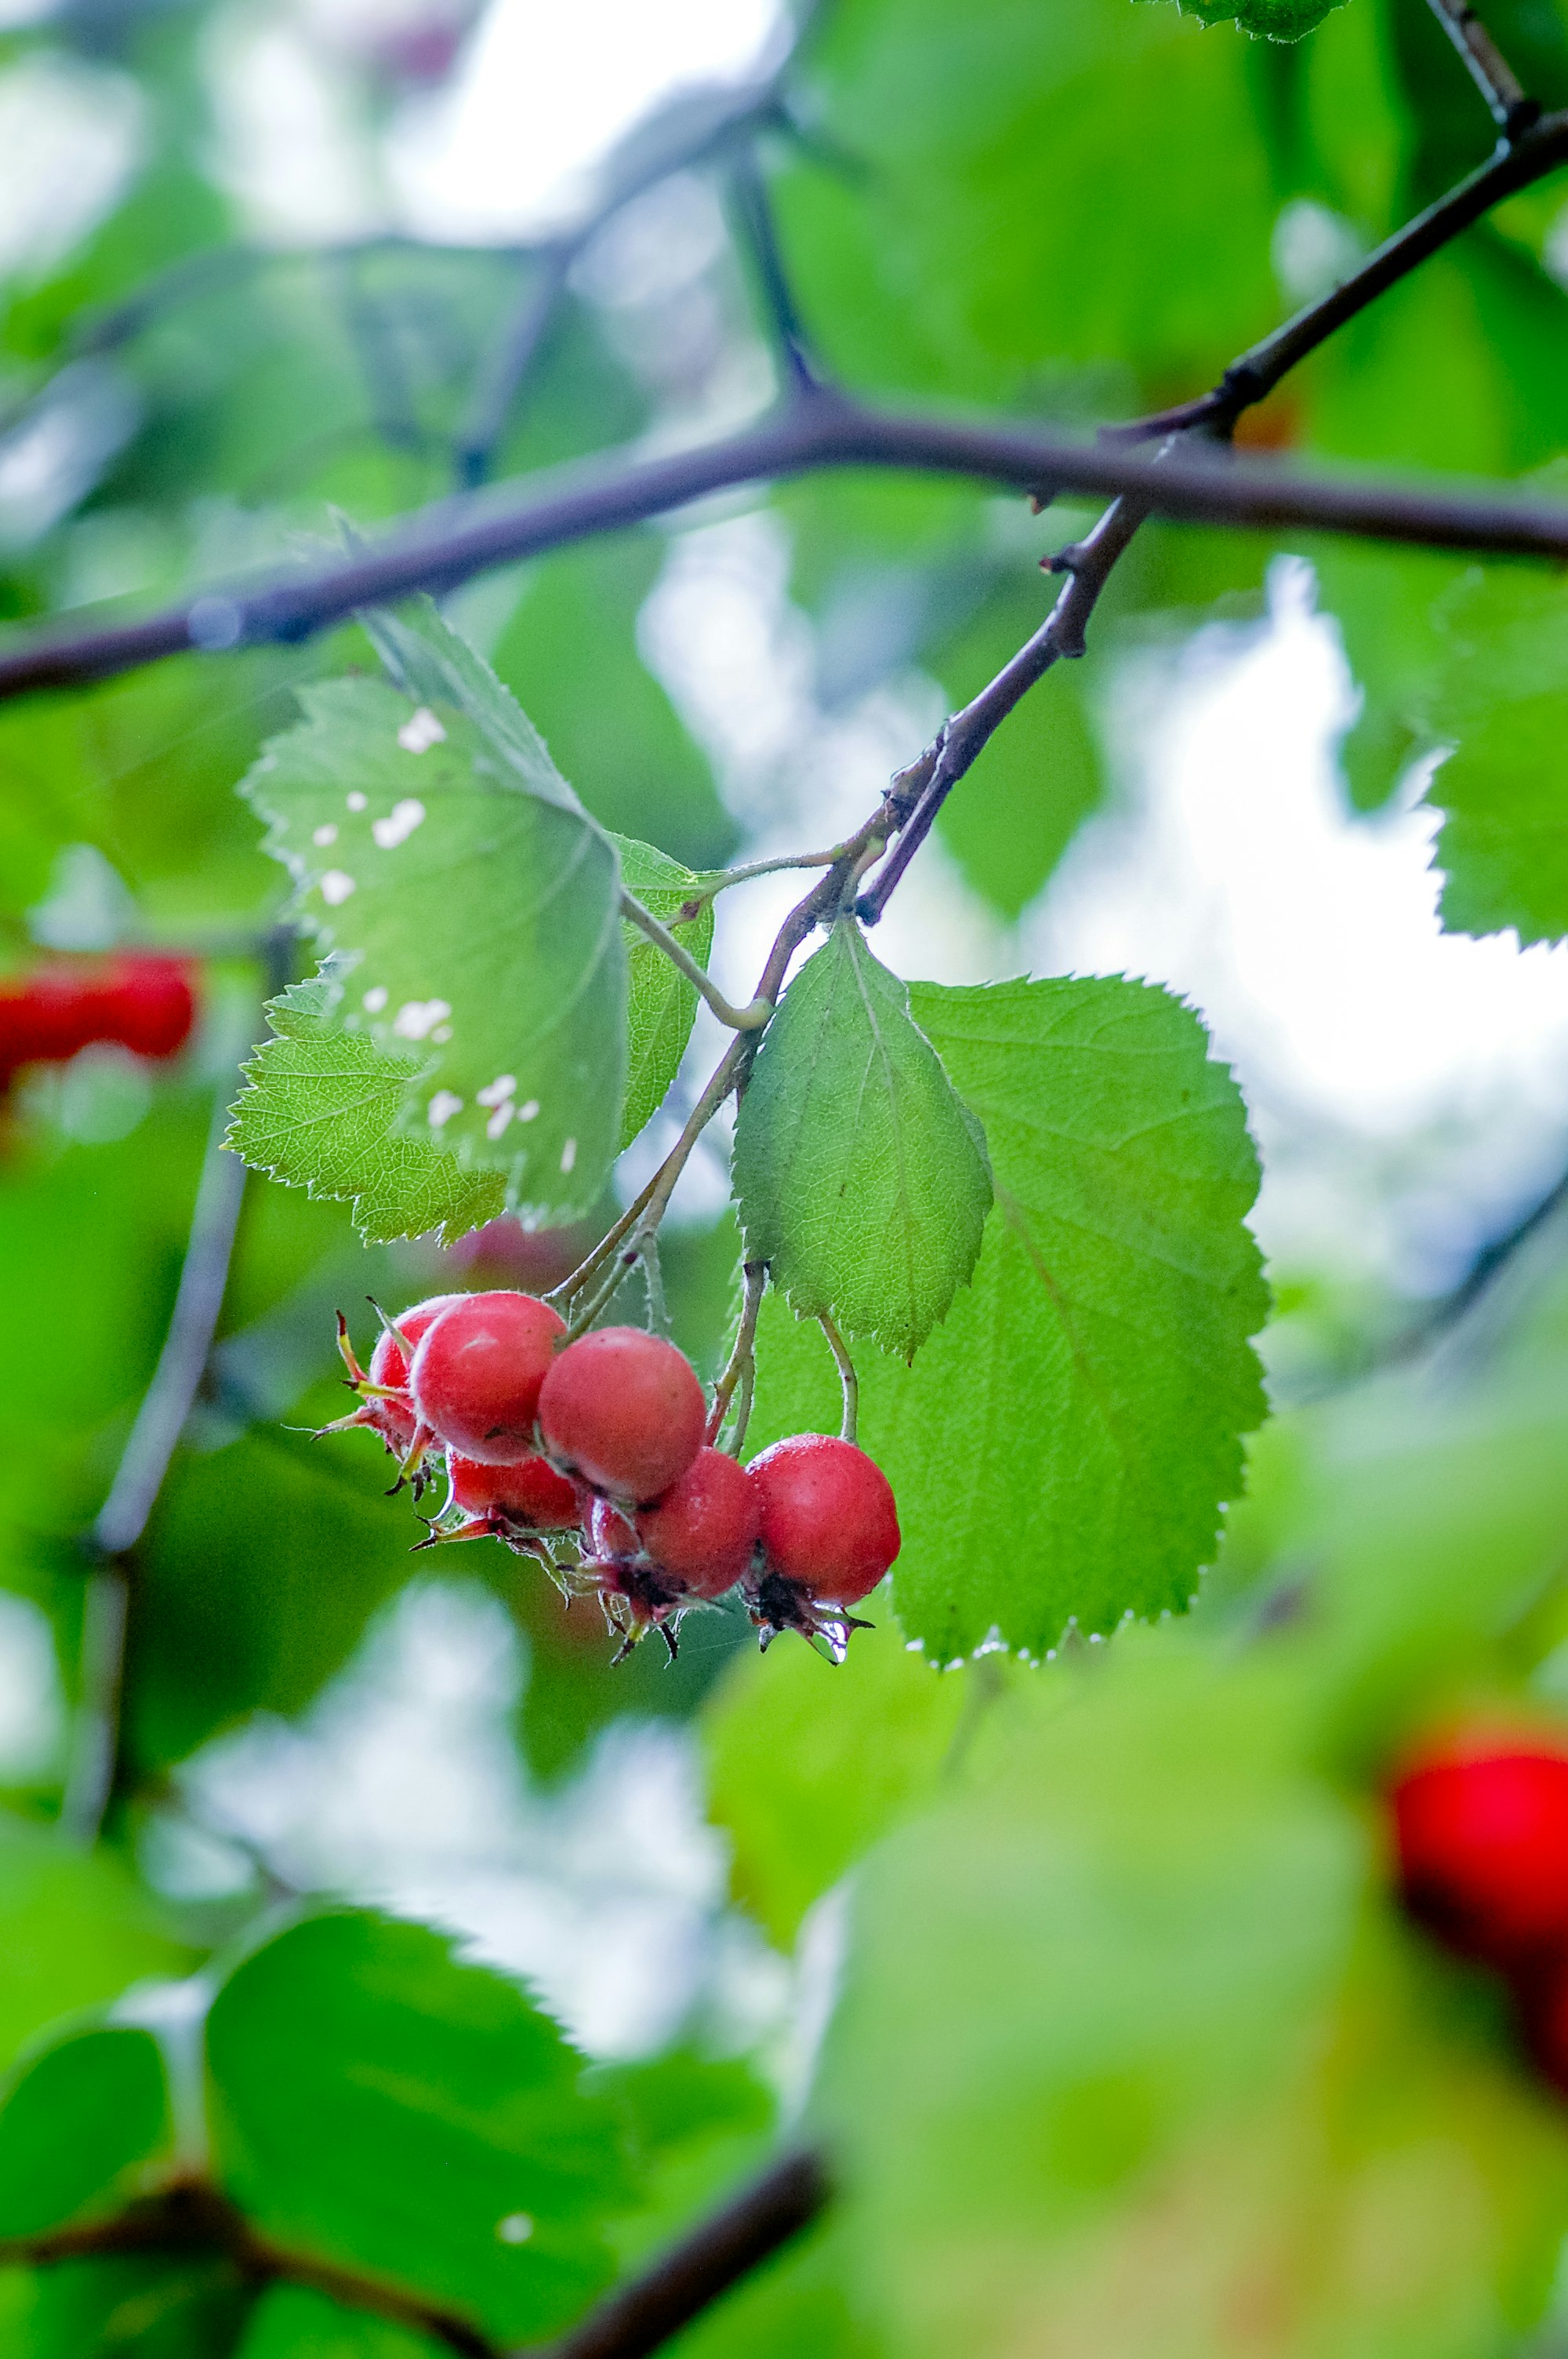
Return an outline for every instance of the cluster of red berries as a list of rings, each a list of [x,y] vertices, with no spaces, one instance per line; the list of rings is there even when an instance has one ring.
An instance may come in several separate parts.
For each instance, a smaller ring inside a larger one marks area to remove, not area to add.
[[[1501,1973],[1510,1986],[1524,2042],[1543,2077],[1568,2093],[1568,1741],[1492,1727],[1470,1727],[1422,1753],[1394,1783],[1390,1796],[1403,1898],[1411,1914],[1450,1947]]]
[[[178,958],[155,953],[125,953],[104,959],[61,959],[41,962],[26,974],[0,983],[0,1089],[22,1066],[68,1060],[91,1043],[115,1043],[148,1059],[168,1059],[184,1047],[195,1017],[195,999],[189,965]]]
[[[448,1494],[424,1545],[490,1536],[543,1561],[569,1594],[597,1592],[625,1651],[655,1626],[675,1654],[674,1625],[687,1609],[712,1603],[739,1585],[763,1643],[791,1626],[841,1655],[856,1619],[848,1611],[877,1584],[900,1550],[893,1493],[879,1467],[850,1441],[806,1434],[777,1442],[745,1467],[715,1445],[719,1419],[688,1360],[672,1343],[637,1328],[606,1326],[568,1342],[566,1323],[547,1303],[526,1293],[499,1290],[433,1297],[385,1322],[365,1371],[357,1364],[340,1318],[340,1345],[362,1406],[326,1431],[369,1425],[420,1487],[434,1460],[444,1462]]]

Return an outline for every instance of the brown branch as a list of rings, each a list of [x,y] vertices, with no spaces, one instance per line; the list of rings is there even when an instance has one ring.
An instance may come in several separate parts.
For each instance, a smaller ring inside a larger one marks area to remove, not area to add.
[[[718,490],[816,471],[860,466],[970,477],[1050,498],[1068,494],[1140,498],[1151,515],[1266,531],[1292,527],[1479,554],[1568,560],[1568,504],[1493,491],[1341,476],[1303,475],[1260,462],[1172,458],[1154,477],[1145,459],[1018,427],[875,410],[822,390],[777,417],[717,444],[657,459],[562,470],[512,501],[492,505],[445,503],[417,513],[384,539],[327,565],[215,589],[138,620],[28,639],[0,655],[0,698],[109,678],[175,654],[303,638],[365,606],[393,602],[423,589],[442,592],[496,565],[644,522]]]
[[[301,2285],[433,2338],[465,2359],[505,2359],[501,2345],[461,2313],[367,2273],[300,2252],[260,2234],[228,2198],[205,2181],[189,2180],[109,2218],[0,2243],[0,2266],[45,2267],[73,2259],[108,2255],[218,2253],[232,2262],[242,2277],[259,2287],[276,2280]],[[780,2158],[659,2256],[649,2267],[614,2290],[537,2359],[643,2359],[815,2220],[829,2199],[827,2177],[819,2157],[803,2150]]]
[[[1433,10],[1454,46],[1506,138],[1512,142],[1540,118],[1541,103],[1527,95],[1486,26],[1465,0],[1429,0]]]

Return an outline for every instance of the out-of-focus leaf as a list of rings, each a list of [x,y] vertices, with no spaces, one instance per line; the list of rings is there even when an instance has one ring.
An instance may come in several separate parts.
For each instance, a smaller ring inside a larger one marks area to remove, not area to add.
[[[234,2359],[438,2359],[447,2347],[391,2320],[350,2308],[310,2288],[279,2283],[265,2289],[253,2310]]]
[[[159,1930],[150,1903],[118,1861],[102,1850],[89,1854],[67,1849],[49,1832],[7,1817],[0,1825],[0,1920],[6,1931],[0,1951],[0,2063],[6,2063],[35,2032],[64,2017],[117,1997],[135,1982],[184,1973],[189,1955]]]
[[[857,1634],[845,1665],[835,1669],[804,1646],[782,1646],[736,1660],[702,1715],[714,1818],[730,1838],[733,1891],[782,1948],[791,1947],[806,1912],[899,1817],[932,1798],[972,1692],[975,1672],[938,1675],[882,1621],[876,1629]]]
[[[526,577],[520,599],[492,651],[495,669],[534,718],[589,810],[602,825],[630,838],[649,841],[696,868],[717,866],[735,847],[735,830],[717,795],[708,766],[636,650],[636,622],[662,563],[663,543],[652,535],[597,541],[551,558]]]
[[[892,1579],[900,1623],[938,1664],[972,1652],[989,1637],[1036,1654],[1054,1647],[1069,1620],[1087,1633],[1112,1630],[1125,1614],[1181,1611],[1189,1601],[1242,1469],[1241,1435],[1260,1421],[1265,1403],[1250,1337],[1267,1314],[1257,1249],[1244,1222],[1259,1177],[1239,1095],[1193,1014],[1164,991],[1114,978],[1011,983],[956,990],[914,984],[911,1007],[985,1129],[998,1192],[974,1280],[907,1372],[884,1356],[861,1357],[861,1441],[886,1469],[897,1495],[904,1545]],[[795,1430],[831,1430],[831,1364],[819,1339],[766,1300],[759,1331],[757,1444]]]
[[[975,1266],[991,1193],[980,1128],[953,1089],[936,1052],[911,1016],[908,988],[873,957],[857,923],[843,918],[788,986],[752,1069],[735,1132],[734,1173],[748,1260],[769,1263],[773,1283],[801,1315],[831,1314],[844,1331],[911,1356],[944,1317]]]
[[[612,2235],[622,2274],[634,2270],[704,2213],[720,2203],[749,2173],[762,2167],[777,2128],[777,2097],[751,2065],[738,2059],[712,2060],[682,2047],[644,2060],[594,2068],[591,2085],[616,2103],[643,2188],[637,2210],[614,2226]]]
[[[1129,8],[1122,0],[982,0],[959,14],[941,0],[854,0],[827,18],[812,57],[827,131],[858,168],[835,187],[821,173],[798,173],[780,190],[784,229],[806,313],[840,366],[861,382],[935,385],[978,398],[1051,397],[1051,372],[1120,364],[1151,385],[1198,386],[1272,321],[1277,303],[1267,263],[1274,210],[1268,159],[1252,109],[1245,42],[1231,31],[1207,31],[1168,7]]]
[[[175,2258],[135,2255],[66,2261],[36,2271],[6,2273],[0,2285],[0,2330],[7,2333],[5,2348],[29,2359],[229,2359],[254,2299],[254,2289],[232,2262],[216,2255]]]
[[[1558,582],[1500,567],[1474,579],[1467,592],[1444,606],[1448,654],[1434,706],[1435,727],[1456,745],[1432,782],[1428,799],[1445,814],[1434,855],[1445,876],[1440,909],[1449,929],[1483,935],[1513,926],[1522,943],[1556,940],[1568,931],[1568,814],[1563,806],[1568,776],[1568,599]]]
[[[1310,1767],[1310,1685],[1278,1658],[1243,1669],[1136,1647],[1069,1690],[1053,1675],[979,1790],[892,1839],[861,1876],[849,1987],[835,2025],[821,2100],[845,2159],[849,2251],[896,2348],[921,2359],[1016,2350],[1050,2320],[1053,2347],[1125,2358],[1268,2350],[1284,2359],[1326,2350],[1470,2355],[1504,2345],[1539,2315],[1568,2209],[1568,2139],[1559,2109],[1530,2090],[1500,2038],[1497,2012],[1390,1921],[1365,1919],[1368,1832],[1359,1813]]]
[[[581,2060],[517,1985],[488,1969],[456,1962],[446,1941],[425,1929],[354,1911],[313,1917],[265,1942],[237,1967],[216,1996],[207,2025],[215,2149],[224,2185],[265,2234],[435,2296],[507,2342],[540,2337],[561,2326],[589,2302],[611,2273],[603,2222],[624,2206],[628,2191],[612,2107],[583,2091]]]
[[[462,701],[436,710],[375,680],[348,679],[302,691],[307,721],[267,750],[243,789],[269,825],[267,847],[295,875],[301,916],[337,961],[346,989],[342,1023],[387,1049],[417,1042],[427,1061],[402,1110],[403,1135],[456,1149],[465,1165],[503,1173],[509,1202],[541,1221],[569,1219],[593,1204],[618,1142],[625,1055],[625,962],[617,911],[619,875],[613,847],[580,810],[524,716],[470,651],[450,635],[439,645],[401,625],[400,661],[423,660],[417,677]]]
[[[1458,571],[1453,561],[1428,552],[1325,543],[1313,549],[1322,605],[1338,625],[1361,701],[1359,710],[1340,745],[1339,756],[1353,809],[1368,812],[1385,804],[1413,758],[1432,741],[1433,690],[1445,650],[1436,608]]]
[[[172,2150],[173,2125],[163,2057],[156,2038],[141,2028],[112,2027],[87,2030],[48,2049],[22,2070],[0,2101],[0,2239],[19,2238],[112,2211],[143,2190]]]
[[[267,1007],[274,1036],[243,1069],[246,1080],[225,1142],[255,1169],[312,1195],[351,1202],[356,1224],[368,1243],[434,1234],[448,1244],[503,1211],[507,1186],[500,1171],[465,1169],[456,1154],[432,1138],[399,1136],[396,1127],[411,1093],[427,1071],[426,1057],[388,1053],[365,1033],[342,1030],[330,1020],[343,993],[329,981],[319,979],[293,986]]]
[[[675,1079],[690,1036],[697,1004],[697,992],[654,943],[629,921],[622,922],[628,970],[628,1077],[620,1145],[628,1146],[659,1108]],[[696,918],[676,925],[676,913],[698,883],[698,876],[650,844],[614,836],[624,885],[653,914],[666,922],[691,956],[705,967],[711,951],[714,927],[713,903],[708,899]]]

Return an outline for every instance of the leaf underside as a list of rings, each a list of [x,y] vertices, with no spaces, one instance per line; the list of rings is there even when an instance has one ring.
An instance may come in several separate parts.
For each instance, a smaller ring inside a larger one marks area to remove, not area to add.
[[[643,932],[626,920],[622,923],[628,966],[627,1085],[620,1143],[623,1148],[635,1138],[662,1103],[676,1074],[689,1039],[697,1006],[697,989]],[[712,900],[706,900],[697,919],[676,924],[676,912],[701,882],[699,876],[653,845],[613,835],[625,887],[668,926],[690,955],[706,969],[715,929]]]

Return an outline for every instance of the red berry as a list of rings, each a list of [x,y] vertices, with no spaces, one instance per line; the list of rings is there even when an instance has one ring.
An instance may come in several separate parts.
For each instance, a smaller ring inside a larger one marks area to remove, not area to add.
[[[108,970],[101,963],[50,962],[8,982],[0,991],[0,1063],[9,1070],[32,1062],[63,1061],[105,1032],[113,1004],[107,982]]]
[[[591,1503],[586,1526],[590,1551],[594,1558],[605,1561],[630,1560],[636,1557],[640,1550],[638,1535],[632,1523],[607,1499],[596,1496]]]
[[[470,1517],[484,1519],[488,1529],[501,1531],[567,1530],[579,1522],[579,1497],[572,1484],[536,1453],[504,1466],[483,1463],[452,1453],[448,1462],[452,1503]]]
[[[859,1602],[877,1584],[899,1553],[901,1539],[893,1492],[881,1471],[856,1444],[808,1433],[780,1440],[752,1462],[748,1473],[758,1495],[761,1540],[770,1567],[822,1603],[848,1606]]]
[[[195,1001],[187,962],[162,955],[138,954],[121,957],[112,965],[104,991],[104,1027],[96,1037],[117,1041],[135,1053],[148,1058],[168,1059],[178,1053],[189,1036],[195,1017]]]
[[[1411,1911],[1453,1946],[1477,1959],[1510,1968],[1568,1937],[1568,1748],[1532,1735],[1500,1735],[1494,1730],[1459,1737],[1423,1756],[1394,1784],[1391,1798],[1403,1897]]]
[[[384,1327],[372,1351],[367,1374],[371,1384],[397,1388],[406,1387],[410,1355],[436,1318],[446,1309],[464,1298],[456,1294],[443,1294],[427,1299],[399,1313],[392,1323],[398,1333]],[[365,1401],[362,1420],[382,1434],[389,1448],[400,1457],[406,1454],[414,1439],[416,1421],[411,1405],[372,1397]],[[408,1346],[406,1353],[399,1335]]]
[[[562,1352],[549,1370],[539,1400],[539,1424],[546,1445],[557,1462],[597,1489],[632,1503],[656,1499],[687,1472],[703,1443],[707,1402],[690,1363],[674,1344],[636,1328],[610,1327],[590,1332]]]
[[[711,1601],[732,1587],[751,1565],[758,1534],[761,1504],[756,1487],[733,1457],[706,1446],[668,1492],[635,1515],[636,1534],[654,1563],[683,1592]]]
[[[557,1312],[535,1297],[509,1290],[462,1296],[433,1321],[416,1352],[410,1373],[410,1387],[417,1418],[449,1448],[486,1464],[513,1463],[533,1454],[540,1391],[565,1323]]]

